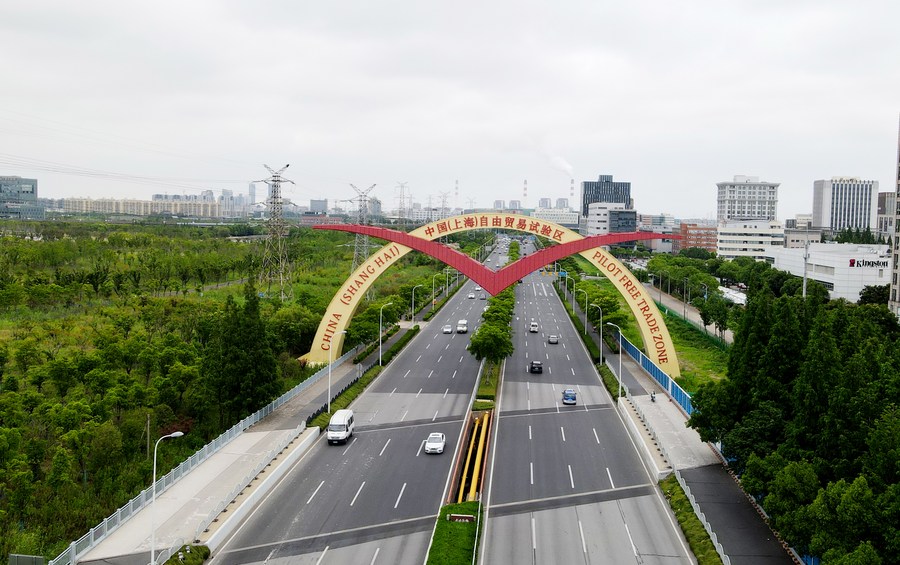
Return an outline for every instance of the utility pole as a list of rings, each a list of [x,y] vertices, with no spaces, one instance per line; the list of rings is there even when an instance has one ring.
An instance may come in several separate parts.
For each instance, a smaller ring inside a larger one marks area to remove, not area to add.
[[[286,243],[287,229],[283,215],[283,202],[281,194],[281,182],[296,183],[280,175],[289,165],[275,171],[267,165],[263,165],[273,176],[257,182],[265,182],[270,188],[270,194],[267,200],[267,236],[261,271],[259,275],[261,285],[266,284],[268,292],[273,284],[278,284],[280,291],[280,297],[282,302],[293,298],[293,289],[289,281],[287,248]]]
[[[351,184],[350,185],[358,195],[353,201],[357,203],[357,211],[356,224],[365,226],[368,222],[368,194],[377,185],[373,184],[365,190],[358,189],[355,185]],[[353,262],[351,268],[351,274],[368,258],[370,251],[368,236],[361,234],[356,234]]]
[[[398,186],[400,190],[400,194],[398,198],[400,203],[398,209],[398,224],[405,225],[407,217],[406,212],[406,197],[405,190],[408,183],[406,182],[398,182]]]

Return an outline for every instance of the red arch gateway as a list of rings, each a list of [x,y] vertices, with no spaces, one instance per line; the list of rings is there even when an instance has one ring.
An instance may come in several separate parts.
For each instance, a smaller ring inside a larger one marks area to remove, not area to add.
[[[489,293],[495,295],[526,275],[542,267],[567,256],[598,247],[630,241],[659,239],[663,237],[672,237],[650,232],[632,232],[593,236],[548,247],[525,257],[497,271],[489,269],[463,253],[435,241],[425,240],[400,231],[373,226],[342,224],[316,225],[315,229],[342,231],[367,235],[400,244],[427,254],[456,269],[477,283]]]

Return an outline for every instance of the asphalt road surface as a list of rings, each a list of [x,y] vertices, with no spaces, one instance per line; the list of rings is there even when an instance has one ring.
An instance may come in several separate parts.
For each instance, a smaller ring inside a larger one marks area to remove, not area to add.
[[[644,466],[627,431],[551,285],[552,278],[533,273],[517,286],[517,303],[513,326],[515,353],[507,361],[500,392],[487,495],[487,520],[479,563],[595,563],[686,564],[695,562],[669,509],[653,479]],[[561,401],[563,388],[577,390],[577,405],[563,405]],[[543,361],[543,374],[529,374],[526,367],[531,360]],[[537,333],[528,331],[532,320],[540,325]],[[559,344],[547,343],[550,334],[559,336]]]
[[[329,446],[322,437],[248,517],[211,561],[217,565],[257,563],[362,564],[421,564],[425,560],[436,518],[446,494],[451,468],[474,391],[479,364],[466,349],[471,333],[476,329],[486,302],[479,299],[474,285],[470,280],[391,364],[353,405],[357,426],[353,438],[345,445]],[[446,434],[447,443],[443,455],[424,455],[424,439],[435,430]],[[470,334],[455,334],[457,320],[468,319]],[[454,334],[442,334],[442,326],[452,324]],[[466,298],[470,292],[476,292],[475,300]]]

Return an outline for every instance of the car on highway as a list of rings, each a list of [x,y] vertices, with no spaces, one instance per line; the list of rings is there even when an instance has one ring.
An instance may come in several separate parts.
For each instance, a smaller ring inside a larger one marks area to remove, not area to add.
[[[452,325],[448,324],[444,325],[442,329],[442,333],[447,334],[452,334],[453,330]]]
[[[539,330],[539,324],[536,322],[532,321],[530,324],[529,328],[529,332],[533,333],[537,333]]]
[[[425,445],[424,450],[426,454],[436,453],[438,454],[443,453],[445,445],[445,434],[436,432],[430,434],[425,441]]]
[[[528,373],[543,373],[543,366],[541,361],[535,361],[530,362],[528,366]]]
[[[480,291],[483,289],[480,286],[476,286],[475,289],[475,291]]]
[[[486,294],[482,293],[479,298],[481,299],[479,300],[486,300]]]
[[[468,295],[468,299],[475,299],[475,294],[474,292],[470,292]]]
[[[558,344],[559,340],[559,336],[552,334],[548,336],[548,343],[551,344]]]
[[[577,402],[577,397],[575,389],[567,388],[562,393],[562,403],[565,405],[575,405]]]

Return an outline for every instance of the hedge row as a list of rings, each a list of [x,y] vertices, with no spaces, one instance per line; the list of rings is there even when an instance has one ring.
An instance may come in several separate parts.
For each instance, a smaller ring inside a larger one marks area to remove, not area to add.
[[[379,345],[376,341],[370,345],[353,359],[353,363],[357,364],[363,361],[367,357],[375,351],[376,351]],[[383,340],[389,338],[396,333],[400,329],[399,325],[394,324],[387,331],[383,337]]]

